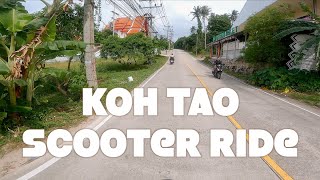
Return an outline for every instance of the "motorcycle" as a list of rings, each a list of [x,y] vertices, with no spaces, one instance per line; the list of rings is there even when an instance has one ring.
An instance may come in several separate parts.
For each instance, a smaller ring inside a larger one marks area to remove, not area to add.
[[[170,57],[170,61],[169,59],[171,66],[174,62],[174,57]]]
[[[220,79],[223,71],[223,64],[217,64],[212,72],[213,76],[216,78]]]

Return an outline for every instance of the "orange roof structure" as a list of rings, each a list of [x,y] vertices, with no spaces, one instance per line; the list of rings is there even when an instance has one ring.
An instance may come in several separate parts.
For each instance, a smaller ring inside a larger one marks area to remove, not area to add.
[[[145,32],[147,28],[147,23],[146,18],[142,16],[139,16],[132,20],[130,18],[126,17],[119,18],[115,20],[114,24],[115,28],[114,26],[115,31],[118,31],[123,32],[127,34],[134,34],[140,32]]]

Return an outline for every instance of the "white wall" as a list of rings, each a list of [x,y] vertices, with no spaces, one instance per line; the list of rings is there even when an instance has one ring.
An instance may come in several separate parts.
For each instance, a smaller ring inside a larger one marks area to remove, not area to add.
[[[128,35],[126,33],[119,31],[115,31],[115,33],[119,36],[117,37],[124,38]]]
[[[317,62],[315,58],[315,52],[314,48],[310,48],[309,50],[305,51],[305,55],[302,60],[298,63],[296,64],[292,64],[294,57],[306,41],[312,37],[312,36],[304,34],[298,34],[300,35],[295,34],[291,36],[291,39],[294,41],[290,46],[293,51],[289,53],[289,56],[291,59],[287,64],[290,69],[310,70],[316,70],[317,64]]]
[[[245,46],[245,42],[241,42],[238,40],[226,43],[223,44],[223,46],[222,59],[232,60],[236,60],[237,59],[241,56],[241,52],[242,50]]]

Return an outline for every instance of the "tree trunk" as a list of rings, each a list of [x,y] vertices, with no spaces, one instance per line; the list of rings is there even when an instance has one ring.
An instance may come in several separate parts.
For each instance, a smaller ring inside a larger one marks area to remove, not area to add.
[[[73,56],[72,56],[70,57],[69,57],[67,70],[70,71],[71,63],[73,59]]]
[[[11,78],[9,84],[8,89],[10,100],[10,105],[12,106],[16,106],[17,102],[16,101],[17,97],[16,96],[16,90],[15,81],[14,81],[15,79],[13,75],[11,75]],[[13,61],[15,60],[11,58],[12,53],[15,51],[16,42],[15,39],[16,38],[14,33],[11,34],[10,49],[8,55],[8,63],[16,63]]]
[[[318,43],[318,46],[316,50],[316,57],[315,55],[316,59],[317,67],[316,67],[319,74],[320,76],[320,43]]]
[[[10,98],[10,105],[12,106],[16,106],[16,93],[15,84],[14,80],[11,80],[9,83],[8,89]]]
[[[198,53],[198,41],[199,37],[198,39],[199,33],[197,33],[196,47],[196,57]],[[198,32],[199,32],[199,31],[198,30]]]
[[[34,93],[34,77],[35,65],[34,63],[30,63],[28,69],[29,67],[28,73],[28,77],[26,81],[27,81],[27,91],[26,98],[28,106],[31,107],[32,105],[32,101]]]
[[[203,20],[204,22],[204,31],[205,37],[204,40],[205,38],[204,44],[206,50],[206,47],[207,35],[206,36],[207,32],[206,26],[205,22],[205,19]]]
[[[86,44],[85,55],[85,59],[86,75],[89,88],[90,87],[92,87],[96,89],[98,86],[96,72],[96,64],[94,50],[94,4],[94,0],[85,0],[84,3],[84,26],[83,31],[84,37],[84,41],[87,45]]]

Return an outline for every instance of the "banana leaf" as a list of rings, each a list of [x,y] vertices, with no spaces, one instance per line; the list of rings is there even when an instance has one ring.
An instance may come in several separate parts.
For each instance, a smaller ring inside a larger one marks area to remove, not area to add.
[[[21,11],[14,9],[9,10],[0,12],[0,23],[9,31],[13,33],[19,32],[22,31],[27,24],[32,21],[32,16],[25,12],[21,12]]]
[[[7,113],[5,112],[0,112],[0,123],[7,117]]]
[[[29,112],[33,109],[31,107],[23,106],[10,106],[7,108],[7,112],[15,112],[20,113]]]
[[[1,58],[0,59],[0,75],[6,75],[10,73],[10,69],[9,68],[8,63]]]

